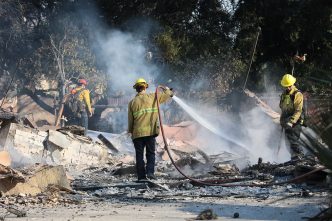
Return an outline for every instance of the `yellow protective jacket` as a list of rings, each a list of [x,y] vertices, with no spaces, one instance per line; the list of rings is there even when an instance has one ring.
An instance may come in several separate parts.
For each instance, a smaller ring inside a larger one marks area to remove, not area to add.
[[[87,89],[80,87],[75,87],[77,88],[73,89],[72,94],[80,93],[78,97],[79,102],[80,101],[83,101],[87,110],[90,112],[88,113],[92,113],[91,103],[90,98],[90,91]],[[80,91],[83,90],[82,92]]]
[[[159,124],[157,102],[155,93],[150,93],[140,92],[129,102],[128,107],[128,132],[132,134],[132,139],[148,136],[157,136],[159,133],[160,126]],[[160,103],[163,103],[170,99],[173,93],[170,89],[167,89],[162,92],[158,93],[158,98]]]
[[[281,123],[286,123],[290,122],[293,124],[300,122],[302,120],[301,117],[303,109],[303,95],[294,85],[289,93],[285,91],[281,96],[280,103],[279,105],[282,111],[280,119]]]

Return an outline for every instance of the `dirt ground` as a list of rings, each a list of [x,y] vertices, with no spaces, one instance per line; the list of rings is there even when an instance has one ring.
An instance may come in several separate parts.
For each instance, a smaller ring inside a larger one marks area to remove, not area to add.
[[[115,199],[104,199],[100,198],[99,201],[90,201],[86,203],[77,205],[73,204],[54,206],[46,205],[30,206],[27,208],[20,208],[27,210],[27,217],[21,218],[16,218],[13,214],[6,216],[5,220],[87,220],[117,220],[130,221],[135,220],[156,221],[161,220],[165,221],[186,220],[194,220],[201,211],[210,208],[218,215],[218,220],[233,220],[233,213],[238,212],[240,217],[235,220],[281,220],[279,221],[289,220],[294,221],[301,220],[305,217],[311,217],[318,213],[324,206],[327,199],[326,194],[320,193],[308,198],[299,197],[293,198],[291,197],[286,199],[278,197],[269,198],[265,200],[261,200],[249,198],[236,198],[232,197],[224,198],[185,198],[180,201],[176,200],[167,200],[163,201],[149,200],[130,200],[122,201]]]

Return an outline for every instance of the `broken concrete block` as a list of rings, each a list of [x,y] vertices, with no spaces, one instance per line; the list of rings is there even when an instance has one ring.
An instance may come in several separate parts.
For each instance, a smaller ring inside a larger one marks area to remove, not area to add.
[[[50,130],[48,135],[47,148],[51,158],[53,159],[56,164],[61,164],[65,165],[67,164],[94,165],[107,162],[108,156],[107,148],[103,145],[93,142],[87,139],[80,139],[81,136],[77,136],[70,133],[66,134],[53,130]]]
[[[38,129],[29,128],[19,124],[15,123],[11,123],[1,129],[0,134],[0,150],[4,150],[9,152],[12,159],[13,166],[18,166],[40,162],[45,162],[44,157],[43,159],[44,147],[43,143],[47,137],[47,132],[36,130]]]
[[[24,183],[20,182],[14,183],[7,179],[0,180],[0,190],[3,195],[11,195],[28,194],[34,196],[46,190],[49,185],[55,185],[67,189],[71,189],[71,188],[64,169],[63,166],[46,166],[36,171],[32,171],[33,175],[29,176]]]
[[[13,166],[23,166],[31,164],[40,163],[55,165],[65,165],[72,164],[76,165],[80,164],[85,165],[92,165],[106,162],[108,156],[107,149],[104,145],[93,142],[86,137],[75,135],[69,132],[66,134],[53,130],[46,132],[31,128],[25,127],[19,124],[11,123],[0,130],[0,150],[4,150],[8,151],[12,159]]]

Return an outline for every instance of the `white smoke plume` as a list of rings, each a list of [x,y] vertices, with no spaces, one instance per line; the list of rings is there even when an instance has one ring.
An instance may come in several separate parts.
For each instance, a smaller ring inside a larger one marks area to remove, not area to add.
[[[239,167],[242,168],[248,163],[253,164],[257,163],[259,157],[263,158],[264,162],[274,162],[279,163],[287,161],[290,157],[290,156],[285,144],[285,137],[281,136],[281,130],[280,126],[276,124],[268,117],[263,112],[259,107],[244,111],[241,111],[238,117],[235,113],[217,112],[214,107],[204,107],[185,101],[186,104],[190,103],[190,107],[185,107],[187,112],[195,112],[196,115],[191,115],[193,119],[203,125],[197,134],[196,140],[199,142],[201,149],[209,154],[218,154],[224,152],[224,151],[232,153],[249,160],[249,162],[244,160],[236,162]],[[199,115],[204,120],[197,119]],[[278,147],[280,144],[280,149],[278,153]]]
[[[257,108],[242,112],[237,116],[227,113],[216,112],[216,107],[208,107],[203,109],[202,105],[196,104],[199,108],[194,108],[198,115],[202,116],[214,126],[213,130],[218,130],[217,135],[204,128],[200,129],[197,139],[201,139],[202,149],[211,154],[215,154],[227,151],[244,155],[243,149],[236,147],[236,144],[240,143],[248,153],[250,163],[256,163],[259,156],[265,161],[276,162],[281,162],[285,161],[289,158],[289,154],[285,147],[284,136],[281,141],[282,145],[278,155],[276,152],[280,141],[280,127],[267,118],[262,111]],[[116,30],[108,30],[102,29],[96,34],[94,31],[95,47],[97,50],[99,62],[106,67],[110,90],[114,92],[127,91],[134,96],[135,92],[132,87],[137,78],[145,78],[153,88],[153,84],[157,84],[156,80],[161,72],[157,65],[150,61],[152,55],[147,47],[144,39],[148,39],[148,34],[142,36],[142,31],[138,34]],[[207,89],[208,85],[205,81],[195,81],[194,89],[203,88]],[[121,118],[121,122],[126,128],[127,120],[124,114]],[[188,82],[176,82],[176,85],[184,85]],[[141,26],[146,28],[146,25]]]
[[[118,90],[125,91],[129,90],[133,91],[132,87],[136,79],[143,78],[151,84],[159,74],[159,70],[154,64],[149,62],[146,56],[151,56],[151,52],[148,51],[142,40],[138,38],[132,33],[128,33],[117,30],[110,30],[106,35],[98,34],[97,37],[97,41],[99,50],[99,55],[107,69],[107,73],[110,79],[109,79],[111,90]]]

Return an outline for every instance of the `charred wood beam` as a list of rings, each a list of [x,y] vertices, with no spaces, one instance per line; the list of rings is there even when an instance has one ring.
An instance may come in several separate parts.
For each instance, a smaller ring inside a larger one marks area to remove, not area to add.
[[[119,150],[107,139],[104,135],[100,134],[99,133],[98,137],[102,142],[104,144],[113,152],[116,154],[120,153],[119,152]]]

